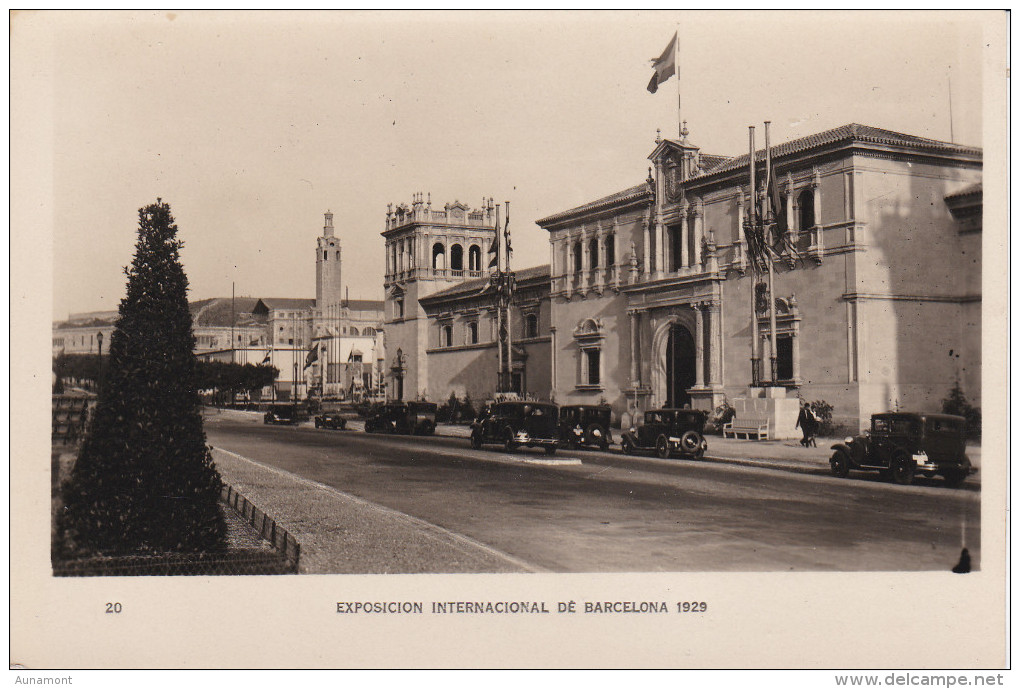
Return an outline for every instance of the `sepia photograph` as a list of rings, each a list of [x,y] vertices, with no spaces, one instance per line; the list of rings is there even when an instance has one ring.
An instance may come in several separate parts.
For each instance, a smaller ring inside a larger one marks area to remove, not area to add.
[[[41,11],[10,14],[12,267],[11,664],[28,670],[142,668],[1004,668],[1007,657],[1006,104],[1008,12]]]

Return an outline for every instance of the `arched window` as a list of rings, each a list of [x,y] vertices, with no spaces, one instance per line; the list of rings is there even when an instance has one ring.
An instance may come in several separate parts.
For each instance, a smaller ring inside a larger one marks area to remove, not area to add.
[[[370,327],[366,327],[362,332],[363,337],[364,336],[375,336],[376,333],[374,328]]]
[[[433,269],[445,269],[446,265],[446,261],[445,248],[443,244],[438,242],[434,244],[432,251],[432,265]]]
[[[589,243],[589,254],[590,268],[595,271],[599,266],[599,248],[598,237],[591,239]]]
[[[463,270],[463,247],[459,244],[455,244],[451,247],[450,254],[450,268],[453,270]]]
[[[328,260],[328,251],[324,250],[323,253],[323,259],[324,261]]]
[[[612,266],[616,264],[615,249],[615,234],[608,234],[605,239],[606,253],[606,262],[607,266]]]
[[[573,255],[574,271],[576,275],[582,273],[583,267],[582,246],[580,241],[576,241],[573,246]]]
[[[525,338],[533,338],[538,336],[538,316],[535,314],[527,314],[525,317]]]
[[[469,257],[469,270],[476,271],[481,271],[481,249],[476,245],[472,245],[469,249],[468,255]]]
[[[814,224],[814,200],[813,189],[806,189],[798,196],[799,214],[799,230],[804,231],[810,229]]]
[[[467,326],[467,344],[478,344],[478,326],[477,322],[470,322]]]
[[[340,260],[340,252],[338,249],[336,252],[336,257],[335,255],[336,260]]]
[[[442,327],[442,346],[447,347],[453,346],[453,329],[451,325],[447,325]]]
[[[350,331],[350,335],[353,336],[359,336],[359,332],[358,328],[354,327],[351,327]]]

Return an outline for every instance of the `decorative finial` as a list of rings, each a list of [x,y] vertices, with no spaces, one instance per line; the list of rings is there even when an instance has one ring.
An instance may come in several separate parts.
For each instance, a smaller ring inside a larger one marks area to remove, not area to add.
[[[655,142],[657,144],[661,143],[662,139],[661,138],[661,129],[657,127],[656,132],[657,132]]]
[[[682,123],[681,135],[683,143],[686,143],[689,132],[687,126],[687,122],[685,119]]]

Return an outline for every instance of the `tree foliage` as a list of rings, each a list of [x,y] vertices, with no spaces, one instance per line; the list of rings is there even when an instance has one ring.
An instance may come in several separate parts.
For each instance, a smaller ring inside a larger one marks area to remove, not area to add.
[[[252,393],[274,383],[280,373],[276,367],[268,365],[241,364],[216,361],[198,361],[196,371],[196,385],[199,390],[211,390],[219,397],[232,398],[235,393]]]
[[[64,495],[66,531],[77,550],[94,554],[214,550],[224,547],[225,526],[218,503],[222,483],[206,444],[195,377],[194,337],[187,299],[187,280],[180,262],[180,243],[169,205],[160,201],[140,209],[135,259],[125,271],[128,278],[127,293],[120,306],[98,403]]]
[[[107,356],[104,352],[101,364],[98,354],[74,354],[62,353],[53,360],[53,369],[58,381],[64,381],[73,380],[91,387],[95,387],[99,380],[101,370],[108,367]]]
[[[969,403],[958,381],[942,401],[942,413],[952,414],[964,417],[966,421],[966,428],[967,436],[971,438],[979,438],[981,434],[981,413],[980,408],[974,406]]]

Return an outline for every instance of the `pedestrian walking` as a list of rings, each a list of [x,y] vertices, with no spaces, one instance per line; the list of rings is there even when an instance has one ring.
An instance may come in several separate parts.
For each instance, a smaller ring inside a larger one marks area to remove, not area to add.
[[[803,436],[800,444],[805,447],[817,446],[815,439],[819,423],[808,403],[803,400],[796,424],[802,431]]]

